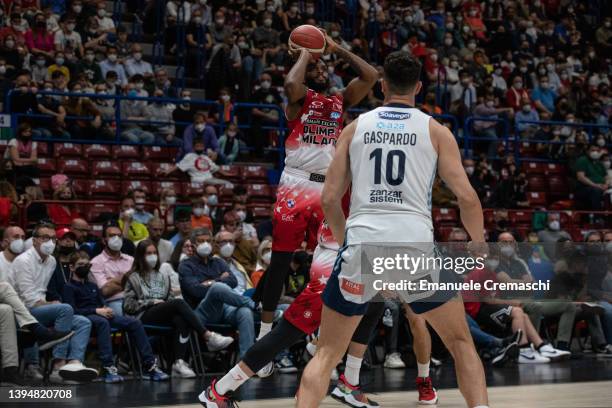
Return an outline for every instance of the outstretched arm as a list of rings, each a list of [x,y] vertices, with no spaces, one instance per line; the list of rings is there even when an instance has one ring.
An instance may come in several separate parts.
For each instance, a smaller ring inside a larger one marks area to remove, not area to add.
[[[311,59],[310,53],[305,49],[301,49],[299,52],[299,56],[297,61],[293,66],[285,78],[284,87],[288,102],[286,110],[288,119],[293,120],[299,113],[302,106],[301,101],[306,97],[307,89],[304,83],[307,67]]]
[[[348,126],[344,128],[340,136],[336,149],[334,157],[328,169],[321,199],[322,208],[327,222],[336,241],[341,245],[344,241],[346,221],[342,206],[342,199],[350,184],[351,178],[350,168],[349,149],[350,144],[355,131],[357,121],[353,121]]]
[[[435,147],[437,147],[438,155],[438,169],[440,176],[449,188],[457,197],[460,210],[460,214],[463,225],[473,241],[478,242],[484,242],[484,225],[483,214],[481,204],[477,194],[471,185],[462,164],[458,146],[454,137],[450,130],[443,126],[433,119],[430,119],[430,133]]]

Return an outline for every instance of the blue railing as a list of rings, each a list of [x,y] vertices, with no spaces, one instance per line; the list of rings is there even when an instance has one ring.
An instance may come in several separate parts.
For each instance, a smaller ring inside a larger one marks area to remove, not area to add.
[[[507,156],[510,150],[509,140],[511,137],[509,130],[510,130],[509,123],[507,119],[503,117],[499,117],[495,118],[478,116],[470,116],[465,119],[463,131],[463,136],[464,142],[463,146],[464,152],[464,157],[471,157],[473,150],[473,142],[482,141],[492,143],[503,142],[504,146],[504,154]],[[479,132],[473,129],[474,122],[496,122],[495,131],[496,137],[489,137],[476,134],[473,132]],[[503,128],[503,133],[499,138],[498,124],[501,124]],[[488,158],[494,158],[490,154]]]

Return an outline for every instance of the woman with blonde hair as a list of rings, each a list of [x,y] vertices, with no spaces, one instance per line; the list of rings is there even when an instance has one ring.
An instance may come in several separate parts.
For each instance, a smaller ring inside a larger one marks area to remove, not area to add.
[[[48,204],[47,210],[50,218],[56,226],[65,226],[70,225],[73,220],[77,218],[83,218],[81,214],[69,203],[56,203],[52,204]],[[76,199],[71,180],[65,174],[57,174],[51,177],[51,181],[53,190],[53,200],[64,201],[70,201]]]
[[[162,188],[160,195],[160,201],[157,208],[154,211],[154,216],[160,219],[164,220],[166,232],[169,234],[174,232],[176,228],[174,224],[174,211],[177,199],[177,195],[174,188],[171,187],[167,188]]]

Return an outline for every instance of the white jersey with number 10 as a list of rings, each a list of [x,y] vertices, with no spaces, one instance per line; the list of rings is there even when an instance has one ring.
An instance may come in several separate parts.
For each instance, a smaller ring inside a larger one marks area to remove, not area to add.
[[[437,167],[437,153],[431,142],[429,127],[430,116],[417,109],[398,104],[380,107],[359,116],[355,132],[349,147],[349,154],[352,179],[350,215],[347,221],[347,243],[352,244],[362,242],[384,241],[391,242],[408,238],[414,242],[428,242],[433,240],[431,217],[431,193]]]

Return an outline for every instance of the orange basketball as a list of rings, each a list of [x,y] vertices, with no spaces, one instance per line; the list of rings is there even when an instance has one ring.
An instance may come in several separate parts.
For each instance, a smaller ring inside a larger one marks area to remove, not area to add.
[[[291,33],[288,41],[288,45],[291,50],[306,49],[313,54],[320,54],[324,52],[326,45],[325,35],[316,27],[312,25],[302,25],[295,28]]]

